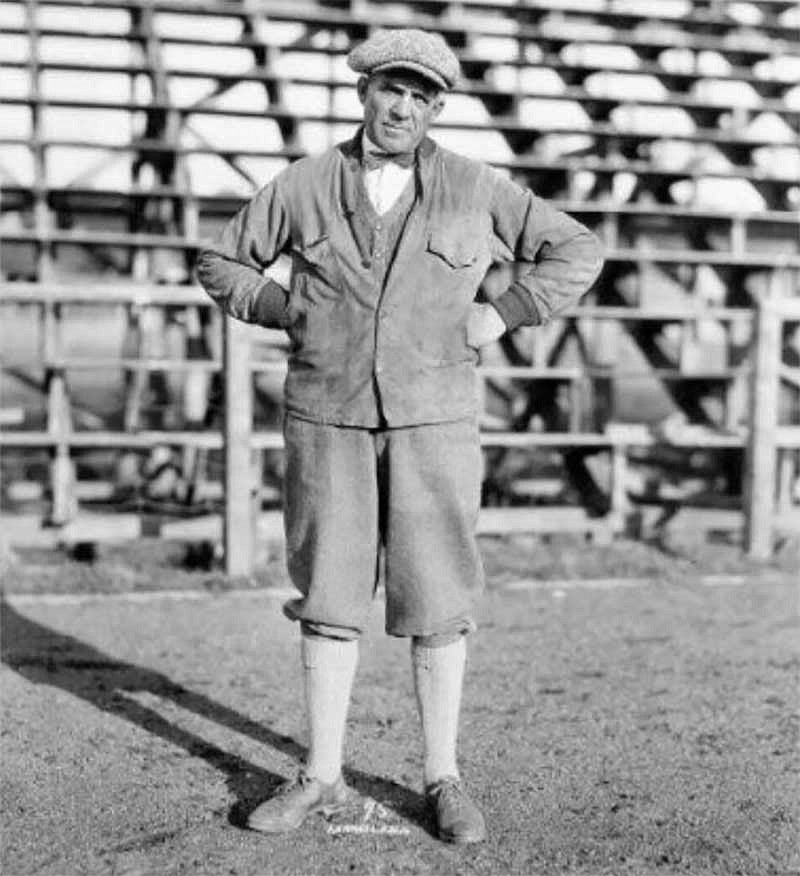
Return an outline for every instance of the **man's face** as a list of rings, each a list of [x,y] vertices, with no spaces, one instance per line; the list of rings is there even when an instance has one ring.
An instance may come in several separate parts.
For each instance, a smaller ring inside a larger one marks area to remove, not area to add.
[[[439,114],[444,103],[440,90],[426,78],[411,71],[398,69],[380,72],[368,77],[362,77],[358,83],[358,96],[364,108],[364,122],[366,133],[370,140],[383,150],[392,153],[413,151],[425,136],[430,125]]]

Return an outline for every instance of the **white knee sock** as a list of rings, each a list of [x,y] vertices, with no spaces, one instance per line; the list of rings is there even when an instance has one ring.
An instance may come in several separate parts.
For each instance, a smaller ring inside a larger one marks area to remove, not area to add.
[[[309,752],[306,767],[307,774],[327,783],[335,781],[341,773],[345,727],[352,685],[358,660],[358,642],[303,635],[301,647],[309,736]]]
[[[458,777],[456,751],[461,694],[466,656],[465,636],[461,636],[457,641],[442,647],[426,647],[413,642],[411,647],[414,682],[424,741],[424,782],[426,786],[448,775]]]

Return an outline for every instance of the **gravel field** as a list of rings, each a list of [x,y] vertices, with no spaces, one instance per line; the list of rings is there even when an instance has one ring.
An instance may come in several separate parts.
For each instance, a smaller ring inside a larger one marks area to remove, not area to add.
[[[501,561],[487,551],[492,585],[482,604],[482,628],[472,641],[461,734],[462,772],[488,817],[489,841],[477,847],[457,849],[436,841],[420,793],[420,749],[406,642],[384,637],[379,603],[365,642],[348,726],[348,779],[358,793],[349,811],[330,822],[317,816],[292,835],[270,838],[241,829],[246,812],[292,770],[304,750],[296,629],[281,617],[279,593],[255,589],[235,592],[71,597],[8,596],[2,618],[2,872],[7,876],[26,874],[143,876],[147,874],[608,874],[787,874],[800,871],[798,843],[798,592],[792,576],[775,571],[734,578],[642,577],[600,586],[549,584],[526,579],[522,542]]]

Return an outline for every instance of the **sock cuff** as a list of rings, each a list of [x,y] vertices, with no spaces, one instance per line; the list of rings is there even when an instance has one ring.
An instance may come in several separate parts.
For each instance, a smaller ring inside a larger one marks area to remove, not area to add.
[[[303,635],[301,639],[301,658],[304,669],[312,669],[323,664],[331,669],[349,666],[350,661],[357,656],[358,648],[358,640],[349,640]]]
[[[413,645],[434,649],[448,646],[458,641],[472,630],[469,629],[461,629],[442,633],[436,633],[428,635],[414,636],[412,638]]]
[[[430,670],[434,663],[451,659],[456,647],[466,650],[466,641],[464,635],[459,634],[455,640],[445,643],[434,645],[424,644],[421,638],[413,638],[411,648],[412,662],[415,667],[424,670]]]

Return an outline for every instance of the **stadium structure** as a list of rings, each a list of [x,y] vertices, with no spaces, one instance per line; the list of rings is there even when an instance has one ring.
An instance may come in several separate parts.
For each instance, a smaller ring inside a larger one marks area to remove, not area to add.
[[[484,531],[578,531],[599,537],[657,528],[673,517],[741,529],[746,456],[755,427],[771,440],[755,487],[767,498],[771,523],[796,527],[799,500],[800,324],[797,310],[764,323],[760,348],[756,343],[761,305],[800,299],[800,4],[783,0],[409,0],[400,3],[363,0],[81,0],[5,0],[0,6],[0,184],[3,502],[7,516],[45,507],[47,521],[62,529],[110,510],[183,517],[220,511],[225,410],[223,320],[197,286],[192,267],[197,250],[246,199],[291,161],[351,136],[360,116],[355,74],[344,63],[347,50],[379,27],[414,26],[440,31],[459,56],[464,74],[431,135],[443,145],[487,162],[594,228],[606,245],[604,272],[582,304],[544,328],[520,329],[486,352],[479,372],[486,458]],[[255,509],[277,504],[281,489],[280,420],[286,341],[281,333],[250,327],[236,335],[251,353],[245,365],[253,387],[252,421],[245,425]],[[481,293],[489,299],[510,282],[509,269],[499,265],[488,273]]]

